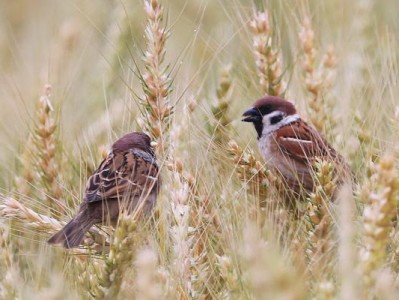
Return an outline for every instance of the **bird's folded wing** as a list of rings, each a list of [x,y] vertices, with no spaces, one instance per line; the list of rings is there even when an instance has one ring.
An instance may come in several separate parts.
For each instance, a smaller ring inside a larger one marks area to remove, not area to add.
[[[330,150],[332,150],[324,139],[316,131],[311,128],[303,126],[299,123],[295,123],[279,129],[276,137],[276,141],[281,151],[288,155],[297,160],[304,161],[308,161],[318,156],[320,157],[327,156],[331,155]]]
[[[158,167],[154,158],[150,154],[138,149],[132,149],[128,151],[120,153],[112,153],[102,162],[98,168],[89,179],[86,188],[85,202],[93,202],[112,199],[119,199],[122,197],[139,197],[148,194],[150,190],[157,185],[158,173]]]

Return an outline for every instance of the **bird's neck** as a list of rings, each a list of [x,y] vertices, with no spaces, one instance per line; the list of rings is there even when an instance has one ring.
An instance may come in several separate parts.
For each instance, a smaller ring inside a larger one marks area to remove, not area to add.
[[[288,125],[299,120],[300,118],[301,117],[297,114],[293,114],[295,115],[290,115],[283,119],[280,123],[282,126],[280,126],[280,128],[284,126]]]

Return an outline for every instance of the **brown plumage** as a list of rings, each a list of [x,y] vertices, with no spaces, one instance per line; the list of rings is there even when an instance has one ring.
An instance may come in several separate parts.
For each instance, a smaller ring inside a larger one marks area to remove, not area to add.
[[[79,246],[83,239],[85,234],[94,224],[114,222],[118,219],[119,213],[122,208],[131,213],[140,205],[144,215],[149,215],[152,209],[155,204],[160,185],[159,174],[159,170],[156,162],[156,158],[150,143],[150,139],[146,134],[138,132],[133,132],[124,136],[113,144],[112,150],[106,159],[102,162],[94,173],[89,177],[85,192],[85,196],[77,214],[65,227],[51,237],[47,242],[51,244],[57,244],[61,243],[66,248],[70,248]]]
[[[333,163],[338,186],[345,180],[351,181],[351,173],[349,167],[341,155],[340,155],[330,146],[322,135],[300,118],[293,104],[281,98],[272,96],[267,96],[254,103],[253,107],[245,112],[243,121],[253,123],[258,135],[258,142],[261,153],[268,167],[279,172],[283,177],[288,186],[293,190],[297,192],[305,191],[310,192],[314,191],[313,166],[317,158],[328,161]]]

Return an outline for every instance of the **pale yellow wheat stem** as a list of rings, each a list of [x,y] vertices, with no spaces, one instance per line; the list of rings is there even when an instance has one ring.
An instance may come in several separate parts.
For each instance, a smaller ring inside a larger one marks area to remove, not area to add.
[[[232,87],[231,70],[231,66],[226,66],[220,73],[220,77],[219,82],[216,93],[216,103],[212,105],[211,109],[212,111],[213,119],[210,120],[209,125],[209,130],[212,135],[215,142],[224,145],[228,140],[229,125],[231,121],[228,115],[228,111],[231,104]]]
[[[338,229],[339,227],[338,235],[339,239],[338,250],[338,283],[340,289],[338,298],[343,300],[348,299],[360,299],[359,286],[359,275],[356,269],[358,262],[356,255],[356,246],[354,239],[356,232],[355,222],[356,212],[355,202],[353,198],[352,186],[348,185],[344,185],[340,191],[337,198],[339,207],[338,208]]]
[[[0,225],[0,266],[1,270],[0,277],[0,299],[19,299],[19,287],[22,283],[19,273],[19,269],[14,257],[12,246],[9,239],[9,233],[8,228],[1,224]]]
[[[28,197],[32,196],[33,192],[32,188],[39,175],[36,171],[33,157],[34,157],[33,136],[34,135],[30,134],[21,156],[20,159],[21,169],[17,172],[19,173],[15,178],[15,183],[16,189],[20,195]]]

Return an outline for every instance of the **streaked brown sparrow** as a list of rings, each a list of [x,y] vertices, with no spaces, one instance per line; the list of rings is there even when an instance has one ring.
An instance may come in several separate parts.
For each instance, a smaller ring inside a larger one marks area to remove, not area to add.
[[[247,122],[252,122],[256,129],[259,148],[268,168],[277,171],[281,174],[289,188],[299,193],[304,190],[307,193],[312,192],[314,188],[313,167],[316,157],[333,163],[338,186],[347,175],[350,179],[350,169],[343,157],[336,152],[327,142],[322,135],[300,118],[293,104],[288,101],[278,97],[272,96],[267,96],[258,100],[254,103],[253,107],[244,112],[242,121]]]
[[[51,237],[47,242],[51,244],[62,244],[66,248],[78,247],[82,241],[86,232],[95,224],[101,223],[114,222],[118,219],[120,210],[124,209],[129,213],[133,212],[136,208],[141,207],[144,215],[148,215],[151,211],[155,204],[160,185],[159,174],[159,169],[156,162],[156,158],[150,143],[150,139],[148,135],[140,132],[132,132],[122,137],[113,144],[112,150],[105,160],[101,163],[96,171],[89,177],[86,188],[84,197],[77,214],[65,227]]]

